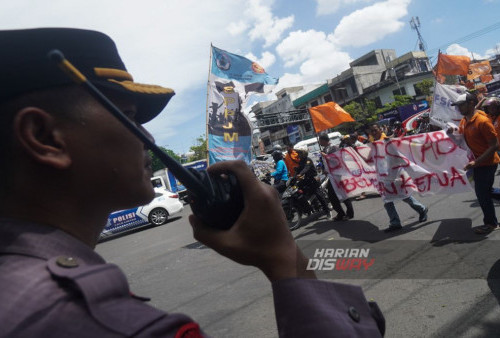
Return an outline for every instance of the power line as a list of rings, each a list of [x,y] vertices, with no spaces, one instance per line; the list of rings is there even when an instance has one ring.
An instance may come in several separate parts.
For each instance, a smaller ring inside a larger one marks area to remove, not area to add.
[[[445,48],[452,44],[456,43],[459,44],[479,37],[491,32],[500,28],[500,22],[496,22],[498,23],[493,24],[482,29],[465,36],[457,39],[448,43],[435,48],[430,49],[427,54],[433,54],[437,52],[441,49]]]

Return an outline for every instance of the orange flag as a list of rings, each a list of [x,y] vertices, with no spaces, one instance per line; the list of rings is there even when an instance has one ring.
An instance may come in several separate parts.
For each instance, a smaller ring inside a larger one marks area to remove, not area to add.
[[[438,62],[436,68],[436,75],[439,80],[440,75],[463,75],[463,76],[467,75],[469,70],[470,58],[466,56],[449,55],[445,54],[439,54],[438,58]]]
[[[484,75],[490,74],[492,69],[489,60],[484,61],[470,64],[469,66],[469,70],[467,76],[467,80],[471,80],[481,76]]]
[[[327,129],[332,128],[344,122],[351,122],[356,121],[346,111],[335,102],[329,102],[324,104],[310,108],[309,109],[314,128],[317,133]]]
[[[481,74],[480,79],[482,83],[488,83],[492,81],[493,80],[493,76],[490,74],[485,74],[487,75],[482,75]]]

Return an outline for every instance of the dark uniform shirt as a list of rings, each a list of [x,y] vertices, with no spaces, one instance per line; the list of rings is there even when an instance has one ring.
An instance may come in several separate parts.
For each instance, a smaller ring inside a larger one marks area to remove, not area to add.
[[[168,314],[150,306],[131,294],[128,283],[123,273],[116,265],[107,263],[89,247],[70,235],[51,227],[19,221],[0,219],[0,337],[157,337],[188,337],[193,338],[205,336],[194,321],[184,314]],[[272,283],[279,336],[349,337],[355,336],[378,337],[384,329],[384,319],[376,304],[367,302],[360,287],[305,279],[287,279]]]

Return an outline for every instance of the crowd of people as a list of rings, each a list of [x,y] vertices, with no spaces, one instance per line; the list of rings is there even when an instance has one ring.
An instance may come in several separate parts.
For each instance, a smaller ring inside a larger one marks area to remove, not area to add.
[[[500,149],[500,99],[495,97],[485,97],[480,101],[472,92],[460,95],[454,104],[463,116],[460,126],[455,130],[446,130],[450,133],[455,132],[463,135],[476,160],[469,162],[463,170],[472,170],[476,195],[484,216],[484,225],[473,230],[480,235],[499,229],[492,200],[493,183],[497,165],[500,160],[497,153]],[[371,142],[404,136],[409,134],[399,121],[388,125],[380,125],[376,123],[365,125],[358,130],[343,137],[338,145],[333,145],[327,133],[322,133],[318,135],[321,159],[343,147],[356,147]],[[337,213],[332,221],[345,221],[354,218],[354,210],[352,201],[348,198],[340,201],[331,183],[327,185],[327,194],[333,210]],[[300,164],[302,159],[307,158],[307,149],[294,149],[293,145],[289,144],[282,164],[288,169],[288,176],[292,177],[297,174],[296,169]],[[398,231],[402,229],[401,221],[393,201],[387,202],[383,204],[389,218],[389,226],[383,231],[388,232]],[[401,199],[418,213],[419,222],[427,221],[429,208],[412,196]],[[409,133],[421,133],[441,130],[437,126],[430,124],[428,112],[418,118],[416,128]],[[367,197],[363,193],[355,199],[359,200]],[[281,154],[280,149],[275,149],[274,154]],[[283,187],[283,181],[278,184]],[[320,166],[324,167],[324,164],[320,162]],[[342,208],[342,202],[346,209]]]

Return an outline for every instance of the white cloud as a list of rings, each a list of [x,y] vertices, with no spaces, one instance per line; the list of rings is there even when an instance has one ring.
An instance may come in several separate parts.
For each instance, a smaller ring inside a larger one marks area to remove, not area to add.
[[[90,0],[79,2],[60,0],[51,0],[50,4],[28,0],[18,0],[2,3],[0,14],[0,29],[8,29],[42,27],[68,27],[92,29],[104,32],[111,36],[116,43],[121,56],[129,71],[138,82],[158,84],[173,88],[177,93],[162,114],[148,125],[160,145],[170,143],[172,135],[176,135],[178,139],[188,138],[192,128],[197,130],[193,138],[204,132],[205,101],[204,94],[209,64],[210,43],[230,51],[248,48],[248,37],[228,35],[228,18],[240,17],[247,7],[247,3],[243,1],[225,0],[215,0],[208,2],[189,0],[180,1],[166,0],[150,0],[146,3],[133,0]],[[186,131],[181,126],[191,120],[193,127]],[[198,89],[197,95],[191,94]],[[234,25],[233,30],[239,27]],[[189,147],[189,142],[184,146]]]
[[[398,31],[404,26],[404,22],[399,21],[408,14],[408,6],[412,0],[387,0],[387,1],[376,3],[372,5],[356,11],[342,18],[334,32],[333,41],[340,46],[353,46],[357,47],[367,45],[377,41],[383,38],[387,35]]]
[[[469,57],[472,58],[472,55],[476,60],[487,59],[493,57],[498,54],[499,54],[500,50],[500,42],[498,43],[497,43],[495,47],[487,50],[483,54],[475,53],[477,52],[472,52],[467,48],[458,44],[452,44],[447,48],[445,52],[446,54],[455,55],[464,55]]]
[[[374,0],[315,0],[317,3],[317,7],[316,11],[317,15],[325,15],[332,14],[336,12],[342,7],[355,4],[361,2],[369,2]]]
[[[483,59],[487,57],[473,52],[471,53],[467,48],[455,43],[455,44],[450,45],[446,50],[446,54],[453,55],[462,55],[467,56],[470,58],[474,57],[474,59]]]
[[[242,15],[237,15],[246,19],[235,22],[229,24],[230,29],[234,32],[244,32],[239,27],[252,27],[248,32],[251,42],[262,38],[265,42],[264,47],[268,47],[277,42],[281,37],[283,33],[293,25],[294,19],[294,15],[283,18],[279,18],[273,15],[271,7],[273,1],[268,1],[266,5],[262,4],[262,0],[249,0],[247,6]]]
[[[495,47],[487,50],[485,53],[485,56],[489,58],[490,58],[496,55],[500,54],[500,42],[498,43],[497,43]]]
[[[339,50],[325,33],[312,30],[306,31],[298,31],[292,32],[276,47],[276,51],[285,62],[285,67],[291,67],[300,64],[300,74],[287,74],[280,78],[280,88],[285,87],[289,84],[294,85],[316,82],[320,82],[332,77],[349,67],[348,63],[352,60],[347,53]]]
[[[245,57],[252,61],[256,62],[262,67],[265,69],[269,67],[273,64],[275,63],[276,59],[275,55],[267,51],[262,53],[262,57],[260,59],[255,56],[254,54],[250,53],[246,54]]]
[[[233,36],[239,35],[240,34],[244,32],[248,29],[248,25],[246,22],[242,21],[237,21],[239,22],[232,22],[228,25],[227,29],[229,33]]]

